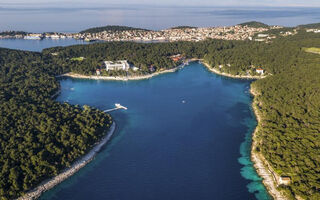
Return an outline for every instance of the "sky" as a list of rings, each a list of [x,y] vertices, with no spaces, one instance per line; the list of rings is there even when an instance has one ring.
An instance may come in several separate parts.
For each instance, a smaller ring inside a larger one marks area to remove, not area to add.
[[[34,6],[34,5],[50,7],[51,6],[89,6],[94,4],[97,5],[106,5],[110,4],[127,5],[138,4],[160,6],[166,6],[164,5],[173,6],[177,6],[181,5],[186,6],[239,6],[269,6],[276,7],[274,6],[289,7],[293,6],[314,7],[320,7],[320,0],[0,0],[0,6],[5,6],[16,5],[18,4],[28,6],[26,5]]]

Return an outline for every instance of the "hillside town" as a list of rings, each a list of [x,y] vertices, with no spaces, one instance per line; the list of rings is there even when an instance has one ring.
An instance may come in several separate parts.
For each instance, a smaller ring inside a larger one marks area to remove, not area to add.
[[[17,32],[13,31],[5,31],[7,32],[2,32],[2,34],[0,34],[0,39],[24,39],[35,40],[39,40],[47,38],[50,39],[59,39],[70,38],[74,38],[74,34],[70,33],[31,33],[24,32],[18,31]]]
[[[58,39],[70,38],[79,39],[87,41],[94,41],[98,40],[107,41],[129,41],[146,42],[150,42],[193,41],[199,41],[204,40],[209,38],[213,39],[234,40],[245,40],[247,39],[252,40],[253,36],[259,33],[267,31],[271,29],[282,28],[278,26],[271,26],[268,28],[258,28],[246,26],[236,25],[237,26],[221,27],[193,28],[194,27],[178,28],[174,28],[157,31],[145,30],[138,29],[134,30],[110,31],[105,31],[94,33],[28,33],[22,34],[0,35],[0,39],[3,38],[13,38],[34,39],[38,39],[40,40],[45,38]]]
[[[144,41],[148,42],[157,41],[199,41],[204,40],[209,38],[213,39],[236,40],[242,40],[251,39],[255,34],[267,31],[273,29],[280,28],[279,26],[275,26],[268,28],[256,28],[245,26],[236,25],[238,26],[222,27],[194,28],[176,28],[163,30],[159,31],[137,30],[115,31],[106,31],[95,33],[83,33],[75,34],[74,37],[78,39],[83,39],[89,41],[97,40],[110,41]]]

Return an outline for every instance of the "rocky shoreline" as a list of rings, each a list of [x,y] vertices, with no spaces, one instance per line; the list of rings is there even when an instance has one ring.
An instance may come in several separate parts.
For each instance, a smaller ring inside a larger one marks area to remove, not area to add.
[[[138,76],[125,76],[127,77],[119,76],[106,76],[88,75],[83,75],[70,72],[57,76],[57,78],[62,77],[68,77],[80,79],[84,79],[103,80],[108,80],[121,81],[138,80],[149,79],[155,76],[166,73],[174,72],[181,68],[180,66],[174,68],[157,72],[151,74]]]
[[[110,128],[104,137],[85,155],[72,164],[72,166],[62,171],[61,173],[54,177],[45,181],[31,191],[20,197],[16,200],[33,200],[39,198],[43,192],[48,191],[74,174],[82,168],[92,160],[101,149],[111,138],[115,130],[116,126],[115,122],[113,122]]]
[[[207,67],[208,70],[215,73],[216,74],[223,76],[229,77],[231,78],[246,79],[261,79],[267,77],[265,76],[254,76],[248,75],[244,76],[240,75],[234,75],[222,72],[219,71],[213,68],[207,63],[202,61],[202,64]]]
[[[255,151],[258,142],[257,137],[257,133],[259,130],[259,125],[261,122],[261,117],[259,113],[257,105],[258,103],[256,99],[257,93],[252,87],[249,92],[254,96],[254,99],[252,103],[252,107],[254,111],[254,113],[258,122],[258,124],[254,132],[253,131],[252,142],[251,155],[251,159],[254,164],[254,168],[255,168],[259,176],[263,179],[263,183],[267,189],[267,190],[272,197],[276,200],[287,200],[288,198],[277,189],[279,177],[278,176],[273,170],[271,166],[261,153]]]
[[[253,133],[252,138],[251,156],[251,160],[254,164],[254,168],[255,168],[258,174],[263,180],[264,181],[262,181],[268,192],[275,200],[287,200],[288,198],[277,189],[279,177],[278,176],[272,169],[270,165],[267,161],[262,154],[255,151],[257,144],[256,134],[260,128],[257,126]],[[265,76],[245,76],[233,75],[225,73],[223,73],[217,70],[212,68],[208,63],[202,62],[207,68],[210,71],[219,75],[220,75],[232,78],[247,79],[261,79],[267,77]],[[261,122],[261,117],[258,112],[257,103],[258,103],[256,99],[256,98],[253,99],[252,106],[253,110],[259,125]],[[250,92],[254,97],[258,95],[255,90],[251,87]]]

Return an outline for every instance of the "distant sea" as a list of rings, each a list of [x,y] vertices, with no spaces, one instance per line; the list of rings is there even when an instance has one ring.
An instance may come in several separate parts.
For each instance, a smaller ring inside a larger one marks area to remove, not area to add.
[[[32,4],[28,5],[0,4],[0,31],[9,30],[22,30],[32,32],[45,32],[49,31],[70,32],[77,32],[86,28],[107,25],[123,25],[158,30],[180,25],[186,25],[202,27],[221,26],[227,26],[253,20],[263,22],[272,25],[295,26],[300,24],[320,22],[320,8],[300,7],[213,7],[203,6],[193,7],[177,6],[173,7],[159,6],[133,5],[99,5],[91,4],[85,8],[75,5],[64,7],[54,6],[46,7],[45,5],[39,6]]]

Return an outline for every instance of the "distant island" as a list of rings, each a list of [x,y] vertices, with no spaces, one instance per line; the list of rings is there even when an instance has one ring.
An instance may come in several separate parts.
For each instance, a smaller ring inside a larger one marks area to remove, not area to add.
[[[296,26],[299,28],[314,29],[320,29],[320,23],[314,23],[312,24],[307,24]]]
[[[238,25],[242,26],[246,26],[254,28],[269,28],[270,26],[264,23],[255,21],[249,21],[251,22],[247,22],[239,24]]]
[[[73,38],[88,41],[94,41],[98,40],[105,41],[141,41],[145,42],[156,41],[168,42],[177,41],[200,41],[208,39],[240,40],[252,40],[256,34],[270,30],[282,28],[279,26],[260,26],[257,21],[254,27],[251,22],[246,24],[226,27],[203,27],[201,28],[189,26],[178,26],[163,30],[157,31],[124,26],[106,26],[91,28],[75,33],[28,33],[21,35],[19,34],[15,35],[3,33],[0,38],[13,38],[36,39],[50,38],[52,39],[69,38]]]
[[[257,117],[258,124],[253,136],[252,159],[270,194],[276,199],[320,199],[320,185],[319,163],[320,97],[319,89],[320,81],[320,58],[319,54],[320,34],[314,29],[298,28],[279,28],[269,29],[261,28],[262,32],[255,33],[256,40],[239,40],[205,39],[197,41],[183,41],[159,43],[114,42],[97,43],[45,49],[41,53],[13,50],[0,48],[1,85],[0,112],[1,130],[0,145],[6,147],[0,155],[0,166],[4,166],[0,172],[0,196],[4,199],[13,199],[23,195],[48,178],[54,177],[91,149],[95,143],[101,140],[113,122],[111,116],[99,110],[87,106],[81,107],[57,102],[53,99],[60,89],[58,77],[69,73],[90,77],[119,77],[125,81],[132,77],[151,76],[167,71],[174,71],[191,60],[200,60],[212,71],[219,74],[238,78],[259,78],[251,84],[251,91],[254,96],[253,107]]]
[[[119,26],[113,25],[115,26],[107,26],[91,28],[78,32],[82,34],[85,33],[97,33],[105,31],[117,32],[118,31],[130,31],[135,30],[146,31],[150,31],[146,29],[144,29],[131,27],[125,26]]]
[[[172,29],[193,29],[198,27],[190,26],[176,26],[174,27],[169,28]]]
[[[0,38],[11,38],[36,39],[40,40],[46,38],[57,39],[72,38],[82,40],[89,42],[98,41],[106,41],[110,42],[117,41],[152,42],[164,42],[187,41],[202,41],[208,39],[237,40],[253,40],[263,42],[269,42],[276,37],[296,34],[297,30],[305,30],[309,32],[320,32],[319,24],[314,24],[300,25],[296,27],[290,27],[272,26],[256,21],[250,21],[233,26],[223,27],[204,27],[182,26],[178,26],[163,30],[157,31],[139,28],[124,26],[119,26],[113,25],[91,28],[81,31],[78,33],[59,33],[55,32],[37,33],[29,33],[21,31],[6,31],[0,33]]]

